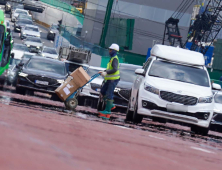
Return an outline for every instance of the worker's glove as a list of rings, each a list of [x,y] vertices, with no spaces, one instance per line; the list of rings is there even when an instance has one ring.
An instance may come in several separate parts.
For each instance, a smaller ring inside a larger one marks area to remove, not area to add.
[[[100,72],[101,76],[105,77],[107,74],[107,72],[105,71],[100,71],[99,74]]]

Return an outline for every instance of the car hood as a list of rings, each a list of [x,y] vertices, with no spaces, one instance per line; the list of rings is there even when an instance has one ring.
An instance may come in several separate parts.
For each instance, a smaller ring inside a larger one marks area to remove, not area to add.
[[[24,53],[24,51],[14,50],[12,50],[11,53],[14,53],[14,58],[17,59],[21,59]]]
[[[95,78],[94,81],[93,79],[91,83],[98,84],[98,85],[102,85],[102,84],[104,80],[103,78]]]
[[[32,35],[39,36],[40,38],[40,33],[38,32],[33,31],[29,31],[23,30],[23,35],[24,33],[28,35]]]
[[[212,91],[210,87],[199,86],[197,85],[187,83],[171,80],[161,78],[153,77],[148,77],[147,81],[145,82],[152,86],[159,89],[159,90],[172,92],[175,93],[183,95],[193,96],[198,97],[196,98],[203,97],[212,96]]]
[[[37,46],[42,47],[44,45],[42,43],[38,43],[29,41],[25,41],[25,44],[28,45]]]
[[[122,81],[120,80],[116,87],[122,89],[131,89],[133,84],[134,83],[130,82]]]
[[[54,54],[44,53],[41,53],[45,56],[44,57],[54,58],[52,59],[58,59],[58,55]]]
[[[23,66],[22,72],[26,73],[30,75],[35,75],[47,77],[57,79],[64,79],[68,76],[66,75],[62,75],[55,73],[43,71],[32,69],[28,69],[24,67]]]

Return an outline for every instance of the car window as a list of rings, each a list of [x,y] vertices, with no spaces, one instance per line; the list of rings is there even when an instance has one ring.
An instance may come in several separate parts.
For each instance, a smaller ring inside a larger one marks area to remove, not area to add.
[[[215,103],[219,103],[222,104],[222,95],[220,94],[216,94],[214,98],[215,99]]]
[[[29,31],[33,31],[38,32],[38,28],[30,27],[25,27],[25,30]]]
[[[44,48],[43,53],[56,54],[57,54],[56,50],[51,48]]]
[[[25,11],[20,10],[16,10],[16,13],[22,14],[26,14],[27,16],[27,12]]]
[[[26,24],[29,25],[27,24],[32,25],[32,21],[28,20],[20,20],[16,23],[19,24]]]
[[[28,52],[29,50],[27,47],[27,46],[20,44],[14,44],[13,46],[13,50],[25,51]]]
[[[28,69],[32,69],[42,71],[54,73],[62,75],[66,75],[66,72],[65,65],[62,61],[61,63],[59,62],[54,62],[51,60],[34,59],[32,58],[29,62],[26,67]]]
[[[39,38],[27,37],[25,41],[29,41],[34,42],[41,43],[41,39]]]
[[[188,83],[198,85],[206,87],[210,87],[210,85],[207,73],[204,69],[182,65],[177,64],[159,60],[155,60],[152,65],[148,74],[149,74],[149,76],[157,77],[165,79],[173,80]]]
[[[136,68],[134,69],[125,67],[121,67],[119,68],[120,72],[120,77],[121,81],[130,82],[132,82],[132,84],[135,80],[137,75],[135,73]]]
[[[52,24],[51,29],[57,29],[58,27],[58,25],[53,25]]]

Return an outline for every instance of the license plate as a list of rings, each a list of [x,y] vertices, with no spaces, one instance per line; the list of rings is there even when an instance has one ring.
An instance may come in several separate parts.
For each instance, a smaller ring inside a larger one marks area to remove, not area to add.
[[[50,83],[46,81],[42,81],[36,80],[35,81],[36,84],[47,85]]]
[[[175,104],[167,104],[167,111],[172,112],[187,112],[188,110],[188,106],[181,105],[177,104],[179,105]]]

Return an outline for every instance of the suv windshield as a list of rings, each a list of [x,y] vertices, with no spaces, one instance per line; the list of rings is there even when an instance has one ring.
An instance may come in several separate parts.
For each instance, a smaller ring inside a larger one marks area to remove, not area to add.
[[[15,13],[24,14],[28,15],[27,14],[27,12],[26,11],[16,10]]]
[[[121,65],[119,69],[120,71],[120,79],[121,81],[130,82],[134,82],[134,79],[135,81],[137,74],[136,76],[135,71],[136,70],[125,67],[122,67],[121,69]]]
[[[203,69],[182,65],[171,63],[165,61],[155,60],[153,63],[149,72],[149,76],[152,76],[166,79],[184,82],[187,83],[208,87],[210,86],[207,74],[205,70]]]
[[[13,50],[23,51],[27,51],[28,53],[29,49],[27,47],[27,46],[20,44],[14,44],[13,46]]]
[[[33,24],[32,21],[28,20],[20,20],[16,23],[19,24],[32,25]]]
[[[26,40],[27,41],[35,42],[40,43],[41,43],[41,39],[39,38],[27,37]]]
[[[59,62],[53,62],[53,60],[36,59],[34,59],[32,58],[27,65],[26,68],[31,69],[42,71],[54,73],[62,75],[65,75],[66,73],[65,69],[65,65],[62,61],[61,63]]]
[[[43,53],[56,54],[57,54],[56,50],[51,48],[44,48]]]
[[[215,99],[215,103],[219,103],[222,104],[222,95],[220,94],[216,94],[214,98]]]

